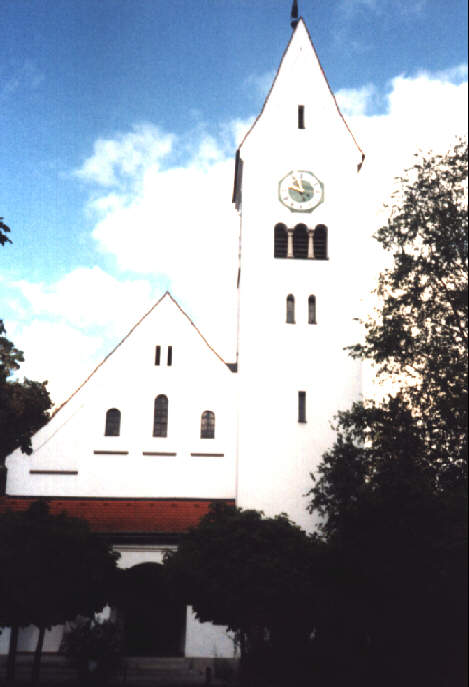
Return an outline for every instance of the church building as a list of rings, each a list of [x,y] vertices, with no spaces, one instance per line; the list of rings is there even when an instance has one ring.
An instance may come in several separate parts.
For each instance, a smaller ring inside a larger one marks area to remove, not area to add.
[[[119,565],[127,569],[145,562],[161,562],[165,552],[176,547],[180,534],[197,523],[214,501],[263,510],[269,516],[283,512],[308,531],[316,524],[306,509],[311,474],[336,437],[330,423],[338,410],[347,408],[362,395],[361,363],[351,359],[343,348],[357,341],[358,288],[352,274],[359,275],[362,250],[358,236],[360,217],[358,186],[364,155],[339,109],[302,18],[293,23],[295,27],[264,105],[236,153],[233,200],[240,217],[238,291],[237,360],[225,362],[168,291],[142,317],[34,437],[31,457],[16,451],[8,457],[6,494],[0,498],[0,509],[25,510],[36,497],[47,497],[52,513],[62,512],[86,518],[94,531],[108,535],[121,555]],[[191,657],[233,657],[234,645],[225,628],[198,622],[189,607],[178,627],[170,654]],[[58,651],[63,629],[58,626],[46,634],[45,651]],[[25,628],[20,638],[19,650],[34,651],[36,630]],[[0,653],[8,651],[8,631],[0,635]],[[157,656],[162,647],[155,646],[147,650]]]

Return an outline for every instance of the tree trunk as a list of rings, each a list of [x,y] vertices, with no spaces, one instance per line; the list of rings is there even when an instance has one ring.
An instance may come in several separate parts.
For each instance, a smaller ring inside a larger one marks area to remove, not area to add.
[[[13,625],[10,629],[9,651],[8,656],[7,662],[6,677],[6,683],[8,686],[14,684],[15,676],[15,667],[16,655],[18,640],[19,629],[18,625]]]
[[[0,496],[2,496],[6,494],[7,471],[7,469],[5,465],[0,463]]]
[[[45,633],[45,627],[42,625],[39,629],[39,634],[36,649],[34,655],[32,670],[32,685],[35,686],[39,684],[40,672],[40,666],[43,646]]]

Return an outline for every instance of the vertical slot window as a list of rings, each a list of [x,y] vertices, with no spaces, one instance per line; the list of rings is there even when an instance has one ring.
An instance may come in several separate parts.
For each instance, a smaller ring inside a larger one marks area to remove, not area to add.
[[[305,129],[305,109],[304,105],[298,105],[298,129]]]
[[[161,361],[161,346],[156,346],[155,351],[155,366],[159,366]]]
[[[173,356],[173,350],[172,346],[168,346],[167,357],[167,364],[168,366],[172,366]]]
[[[315,324],[317,323],[316,316],[316,298],[314,295],[310,295],[308,299],[308,323],[311,324]]]
[[[298,391],[298,423],[306,423],[306,391]]]
[[[295,323],[295,302],[293,294],[288,294],[286,301],[286,322],[293,324]]]

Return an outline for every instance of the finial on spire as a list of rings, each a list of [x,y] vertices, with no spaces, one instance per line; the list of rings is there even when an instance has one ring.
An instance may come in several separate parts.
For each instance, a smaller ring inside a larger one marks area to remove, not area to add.
[[[293,2],[291,12],[291,26],[294,31],[298,23],[298,4],[297,0],[293,0]]]

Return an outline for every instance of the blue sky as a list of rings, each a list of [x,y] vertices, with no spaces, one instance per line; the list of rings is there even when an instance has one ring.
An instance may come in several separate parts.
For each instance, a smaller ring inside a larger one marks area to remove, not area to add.
[[[159,197],[171,207],[171,185],[163,181],[181,175],[200,180],[199,224],[217,223],[216,211],[229,223],[231,209],[204,207],[203,188],[208,178],[223,179],[227,205],[236,138],[259,110],[290,35],[288,0],[1,0],[0,21],[3,28],[0,50],[0,214],[11,228],[13,244],[0,251],[0,310],[9,334],[26,353],[25,372],[37,378],[49,378],[57,401],[76,380],[61,361],[64,349],[77,355],[76,379],[124,333],[126,328],[167,285],[207,330],[216,303],[207,304],[208,283],[194,289],[194,277],[186,265],[178,265],[178,242],[161,233],[169,219],[151,197],[150,185],[167,191]],[[461,131],[463,88],[467,80],[467,9],[464,0],[315,0],[299,0],[299,6],[331,85],[354,129],[371,148],[392,132],[402,131],[402,161],[412,147],[434,145],[444,145],[449,135]],[[235,249],[235,231],[218,246],[221,264]],[[105,295],[119,292],[123,307],[106,315]],[[400,173],[400,160],[394,150],[382,178]],[[214,331],[215,344],[231,353],[230,344]],[[385,188],[373,185],[377,200]],[[223,267],[212,278],[223,280]],[[227,323],[227,339],[233,336]]]

